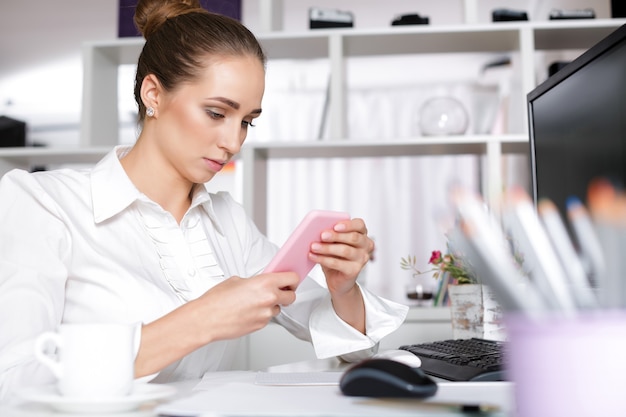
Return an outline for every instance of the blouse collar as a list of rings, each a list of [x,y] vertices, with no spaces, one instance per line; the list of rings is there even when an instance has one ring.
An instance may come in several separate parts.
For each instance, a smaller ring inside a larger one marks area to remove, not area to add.
[[[148,198],[137,189],[128,176],[122,166],[120,160],[128,153],[132,146],[124,145],[119,145],[101,159],[91,171],[91,184],[94,222],[100,223],[109,219],[128,208],[136,200]],[[203,184],[195,184],[193,191],[192,203],[190,209],[201,205],[208,215],[217,231],[223,234],[215,215],[210,194]]]

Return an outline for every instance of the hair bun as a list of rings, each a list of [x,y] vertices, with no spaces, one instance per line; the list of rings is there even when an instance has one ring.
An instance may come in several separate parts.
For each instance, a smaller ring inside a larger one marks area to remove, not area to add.
[[[207,12],[202,7],[199,0],[139,0],[135,9],[134,22],[140,33],[147,39],[168,19],[181,15],[194,12]]]

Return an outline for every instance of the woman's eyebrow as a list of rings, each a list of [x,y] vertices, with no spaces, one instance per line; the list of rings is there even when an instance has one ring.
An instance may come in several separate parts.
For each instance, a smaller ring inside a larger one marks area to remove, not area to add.
[[[206,99],[219,101],[227,105],[232,108],[237,110],[240,108],[240,104],[234,101],[224,97],[209,97]]]
[[[211,97],[207,98],[210,100],[214,100],[219,101],[223,103],[236,110],[240,109],[240,104],[234,101],[224,97]],[[260,114],[263,110],[259,108],[251,111],[250,114]]]

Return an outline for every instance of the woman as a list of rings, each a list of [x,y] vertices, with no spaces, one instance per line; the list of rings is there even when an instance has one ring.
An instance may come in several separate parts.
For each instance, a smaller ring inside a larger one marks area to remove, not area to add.
[[[375,247],[361,218],[344,221],[322,234],[323,243],[311,247],[310,258],[322,266],[328,290],[308,278],[299,287],[296,273],[258,274],[277,251],[227,193],[209,194],[203,186],[238,153],[255,118],[260,115],[264,87],[265,57],[256,39],[245,27],[231,19],[204,11],[197,1],[139,0],[134,21],[146,39],[137,67],[135,91],[142,129],[134,147],[117,147],[89,171],[60,170],[30,174],[16,169],[6,174],[0,183],[0,323],[0,391],[3,396],[24,385],[51,382],[50,374],[35,362],[31,353],[33,339],[43,331],[55,329],[60,323],[99,321],[137,323],[139,339],[135,362],[136,377],[151,376],[161,382],[200,377],[204,372],[231,368],[237,340],[275,320],[298,337],[312,342],[318,357],[340,356],[351,361],[371,356],[381,338],[396,329],[405,317],[406,307],[376,297],[357,285],[356,279]]]

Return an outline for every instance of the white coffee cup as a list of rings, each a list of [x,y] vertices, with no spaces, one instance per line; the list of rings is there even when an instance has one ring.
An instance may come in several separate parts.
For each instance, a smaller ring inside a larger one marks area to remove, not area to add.
[[[35,340],[35,357],[56,375],[58,392],[63,396],[87,398],[101,398],[125,396],[131,393],[134,377],[134,336],[135,326],[123,324],[61,324],[57,332],[44,332]],[[55,355],[49,354],[51,346],[57,349]]]

